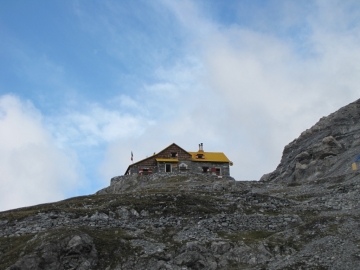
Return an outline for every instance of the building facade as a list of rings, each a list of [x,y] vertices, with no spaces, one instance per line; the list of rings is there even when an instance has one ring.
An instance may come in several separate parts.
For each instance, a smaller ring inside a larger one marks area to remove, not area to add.
[[[222,176],[230,176],[230,166],[232,166],[232,162],[228,159],[224,153],[220,152],[205,152],[203,149],[203,143],[199,144],[199,150],[196,152],[189,152],[174,143],[172,144],[156,154],[152,156],[131,164],[126,170],[125,175],[134,174],[146,175],[159,172],[163,173],[170,172],[186,172],[201,173]]]

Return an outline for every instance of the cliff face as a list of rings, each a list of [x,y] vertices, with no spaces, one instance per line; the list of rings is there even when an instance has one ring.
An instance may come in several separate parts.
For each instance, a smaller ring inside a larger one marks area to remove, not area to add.
[[[281,162],[275,171],[262,177],[262,181],[256,182],[236,181],[230,177],[221,179],[197,174],[156,174],[148,176],[135,175],[114,177],[109,186],[90,196],[77,197],[58,202],[17,209],[0,213],[0,269],[177,269],[360,269],[360,232],[359,228],[360,212],[360,172],[351,170],[351,162],[360,150],[359,100],[321,120],[286,147]]]
[[[345,174],[351,172],[351,163],[360,153],[360,99],[352,103],[327,116],[322,118],[312,127],[303,132],[300,136],[284,148],[283,155],[280,163],[274,172],[264,175],[260,181],[295,181],[312,180],[325,177],[331,177]]]

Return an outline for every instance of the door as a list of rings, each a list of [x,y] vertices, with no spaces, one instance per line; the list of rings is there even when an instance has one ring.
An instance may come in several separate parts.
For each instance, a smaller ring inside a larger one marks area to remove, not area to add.
[[[165,164],[165,172],[171,172],[172,171],[172,167],[171,164]]]

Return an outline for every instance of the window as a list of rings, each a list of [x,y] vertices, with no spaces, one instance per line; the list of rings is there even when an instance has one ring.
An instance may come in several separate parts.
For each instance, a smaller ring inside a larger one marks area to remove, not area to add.
[[[153,169],[151,167],[149,168],[139,168],[139,174],[142,175],[149,175],[153,173]]]
[[[202,167],[202,171],[203,173],[207,173],[209,171],[209,167]]]
[[[200,158],[203,159],[204,157],[204,155],[202,154],[198,154],[197,153],[196,158]]]
[[[178,153],[176,152],[171,152],[171,153],[170,157],[173,158],[177,158],[178,157]]]
[[[185,172],[187,169],[187,165],[183,163],[179,165],[179,169],[181,172]]]
[[[222,169],[218,168],[213,167],[212,169],[211,167],[211,173],[214,175],[221,175],[221,170]]]

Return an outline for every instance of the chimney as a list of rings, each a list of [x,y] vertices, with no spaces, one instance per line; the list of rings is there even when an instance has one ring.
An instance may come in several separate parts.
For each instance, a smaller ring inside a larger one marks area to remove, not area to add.
[[[199,152],[203,152],[203,143],[200,143],[199,146]]]

